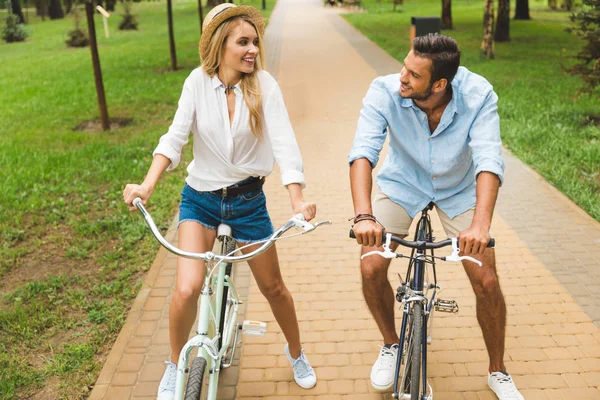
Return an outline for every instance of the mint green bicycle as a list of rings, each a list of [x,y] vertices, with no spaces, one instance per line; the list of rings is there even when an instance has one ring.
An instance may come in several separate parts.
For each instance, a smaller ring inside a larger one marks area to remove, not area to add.
[[[150,215],[143,205],[141,199],[137,198],[132,203],[143,215],[154,236],[162,246],[178,256],[205,261],[206,269],[205,279],[201,293],[196,335],[189,340],[182,349],[178,360],[175,399],[180,400],[216,400],[220,370],[231,367],[237,346],[241,343],[238,335],[242,330],[250,334],[263,334],[263,324],[259,322],[251,322],[243,326],[237,323],[238,310],[240,302],[232,277],[232,264],[249,260],[263,253],[279,239],[291,237],[309,232],[324,224],[331,224],[331,221],[324,221],[314,225],[304,220],[303,214],[297,214],[273,233],[271,237],[265,240],[259,248],[245,255],[233,256],[239,249],[235,249],[235,242],[231,235],[231,227],[225,224],[219,225],[217,229],[217,239],[220,243],[220,255],[212,252],[200,253],[188,252],[175,247],[162,236]],[[302,232],[286,236],[282,236],[292,228],[302,229]],[[198,348],[198,353],[188,368],[192,350]],[[208,368],[208,376],[205,381],[205,375]],[[189,371],[189,375],[186,383],[186,375]]]

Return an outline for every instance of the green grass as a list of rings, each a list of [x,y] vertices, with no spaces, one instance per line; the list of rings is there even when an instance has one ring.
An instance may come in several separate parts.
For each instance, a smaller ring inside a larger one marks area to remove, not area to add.
[[[110,118],[133,118],[132,125],[108,132],[92,133],[72,130],[80,123],[99,117],[89,48],[70,49],[65,46],[66,33],[75,26],[71,17],[55,21],[31,21],[32,36],[24,43],[0,44],[1,75],[0,154],[0,338],[0,399],[23,399],[43,390],[47,398],[68,399],[85,397],[101,369],[100,356],[109,350],[125,320],[127,312],[156,253],[157,247],[139,214],[130,214],[121,199],[125,183],[142,181],[151,161],[151,152],[170,124],[184,80],[199,63],[197,46],[199,37],[198,16],[195,1],[175,1],[173,9],[179,70],[171,73],[165,3],[135,3],[134,10],[139,22],[139,32],[121,32],[117,28],[122,10],[118,7],[109,20],[110,38],[104,38],[101,17],[96,16],[100,57]],[[183,166],[163,178],[149,205],[158,225],[165,231],[176,209],[185,171]],[[271,0],[265,13],[268,18],[275,3]],[[260,0],[243,1],[260,8]],[[182,166],[190,158],[189,145]]]
[[[510,21],[511,43],[495,43],[495,60],[481,59],[479,50],[482,38],[483,0],[470,0],[469,4],[465,1],[454,1],[452,10],[454,29],[441,32],[456,39],[462,51],[461,63],[472,71],[484,76],[492,83],[499,97],[499,107],[503,142],[515,155],[535,169],[548,181],[600,222],[600,131],[598,127],[582,124],[588,114],[599,114],[598,97],[576,96],[582,82],[562,71],[562,66],[570,65],[573,61],[569,56],[574,56],[582,45],[581,40],[563,30],[571,25],[568,12],[551,12],[545,9],[546,1],[530,1],[531,21]],[[440,0],[406,0],[403,8],[392,13],[392,1],[363,0],[367,13],[345,15],[346,19],[400,62],[410,49],[409,29],[411,16],[441,16],[441,4]],[[511,17],[515,5],[511,3]]]

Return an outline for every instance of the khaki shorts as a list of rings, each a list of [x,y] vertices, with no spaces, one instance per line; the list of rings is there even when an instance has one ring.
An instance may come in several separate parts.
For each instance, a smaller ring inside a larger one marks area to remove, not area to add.
[[[373,212],[378,221],[384,226],[386,231],[402,236],[408,235],[410,226],[413,220],[402,206],[394,202],[384,193],[379,189],[373,201]],[[471,225],[474,214],[474,208],[468,210],[452,219],[450,218],[436,205],[435,208],[446,234],[450,237],[456,237],[462,231],[468,229]],[[421,217],[419,213],[415,218]]]

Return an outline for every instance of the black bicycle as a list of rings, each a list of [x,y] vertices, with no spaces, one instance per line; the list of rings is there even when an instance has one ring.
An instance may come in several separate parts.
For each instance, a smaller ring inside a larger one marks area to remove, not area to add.
[[[397,399],[414,400],[433,400],[433,391],[427,380],[427,344],[431,342],[431,338],[428,334],[434,310],[441,312],[458,313],[459,307],[455,300],[435,299],[441,287],[437,283],[435,259],[456,262],[468,260],[482,266],[481,262],[472,257],[459,255],[458,238],[447,239],[439,242],[434,242],[430,216],[428,212],[433,209],[434,204],[430,203],[422,212],[416,228],[414,241],[408,241],[388,233],[384,234],[385,241],[383,245],[384,251],[374,251],[364,254],[362,258],[373,255],[379,255],[385,258],[406,258],[410,259],[406,274],[397,290],[396,300],[402,304],[403,312],[392,397]],[[391,241],[412,249],[410,257],[390,251]],[[452,245],[452,255],[444,257],[436,257],[433,250]],[[492,238],[486,247],[494,247],[496,241]],[[426,282],[426,276],[433,276],[433,282]],[[354,232],[350,230],[350,237],[355,238]]]

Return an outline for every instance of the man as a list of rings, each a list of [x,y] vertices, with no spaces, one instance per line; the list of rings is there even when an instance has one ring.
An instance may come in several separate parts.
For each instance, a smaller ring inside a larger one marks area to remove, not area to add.
[[[363,253],[381,249],[383,230],[406,237],[412,218],[433,201],[448,236],[459,236],[461,252],[483,261],[483,268],[464,260],[463,265],[475,293],[477,315],[489,356],[488,384],[500,400],[523,399],[506,370],[503,359],[505,339],[506,308],[496,272],[494,250],[485,248],[490,239],[490,227],[498,191],[503,179],[504,164],[502,159],[497,97],[488,81],[460,66],[460,52],[454,39],[443,35],[432,34],[413,39],[413,48],[406,57],[401,73],[377,78],[372,83],[363,101],[355,138],[349,157],[352,194],[356,216],[353,228]],[[390,260],[374,256],[361,261],[363,293],[368,306],[383,336],[384,344],[371,372],[371,383],[376,389],[385,390],[393,384],[399,338],[394,323],[394,293],[387,277]],[[377,177],[378,192],[371,204],[372,170],[376,165],[388,131],[390,136],[388,155]]]

